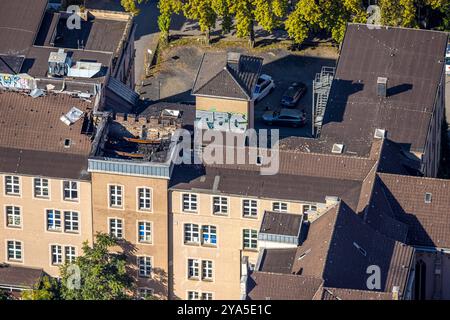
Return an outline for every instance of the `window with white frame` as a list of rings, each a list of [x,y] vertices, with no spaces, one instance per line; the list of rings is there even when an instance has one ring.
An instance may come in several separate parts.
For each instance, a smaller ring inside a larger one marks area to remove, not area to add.
[[[256,250],[257,248],[257,230],[249,229],[244,229],[243,232],[243,249],[246,250]]]
[[[34,197],[39,198],[49,198],[49,183],[48,179],[39,178],[35,178],[33,179],[34,183]]]
[[[51,264],[54,265],[61,265],[63,262],[62,247],[59,245],[51,245],[50,252],[51,250]]]
[[[309,204],[304,204],[302,207],[302,213],[305,214],[309,211],[317,211],[317,206]]]
[[[288,204],[284,202],[273,202],[272,207],[272,211],[276,212],[280,212],[284,213],[288,212]]]
[[[184,212],[197,212],[197,195],[195,194],[183,194],[182,197],[182,208]]]
[[[5,193],[8,195],[20,195],[20,178],[17,176],[5,176]]]
[[[217,230],[216,226],[207,225],[203,225],[202,228],[202,244],[207,245],[217,246]]]
[[[137,290],[137,294],[138,298],[142,300],[146,300],[150,298],[154,295],[154,290],[150,288],[143,287],[139,287]]]
[[[14,206],[6,206],[5,211],[6,209],[6,218],[7,226],[9,227],[16,228],[21,227],[21,212],[20,207]]]
[[[200,242],[199,229],[199,225],[195,224],[185,224],[184,227],[184,243],[198,243]]]
[[[213,279],[213,262],[210,260],[202,260],[202,280],[208,281],[212,281]]]
[[[118,185],[110,185],[109,188],[109,206],[115,208],[122,208],[123,201],[123,195],[122,186]]]
[[[111,218],[110,220],[109,218],[109,232],[110,236],[114,237],[118,239],[122,239],[123,237],[123,223],[122,219]]]
[[[142,243],[151,243],[152,241],[152,233],[151,226],[152,226],[151,222],[141,221],[139,222],[138,223],[138,241]]]
[[[227,197],[215,196],[213,198],[213,214],[220,215],[227,215],[228,213],[228,199]]]
[[[152,266],[151,257],[145,256],[140,256],[142,257],[138,257],[138,261],[139,275],[141,277],[150,277],[152,269]]]
[[[187,295],[187,299],[190,300],[199,300],[200,298],[200,293],[196,291],[188,291]]]
[[[75,262],[76,256],[76,248],[72,246],[65,246],[64,251],[65,249],[65,261],[69,263],[71,263]]]
[[[199,279],[200,275],[200,263],[198,259],[188,259],[188,279]]]
[[[209,292],[202,292],[201,296],[201,300],[212,300],[213,298],[213,294]]]
[[[78,212],[70,211],[65,211],[64,214],[64,228],[65,232],[76,233],[78,233],[79,229],[79,216]]]
[[[46,209],[47,226],[47,230],[50,231],[60,231],[62,230],[62,226],[61,211],[53,209],[48,209],[47,211]]]
[[[74,181],[63,181],[63,196],[64,200],[73,201],[78,200],[78,182]]]
[[[151,189],[149,188],[138,188],[138,206],[139,210],[146,211],[150,211],[151,209]]]
[[[257,200],[244,199],[242,203],[243,211],[243,216],[246,217],[256,218],[257,216]]]
[[[10,240],[8,241],[7,242],[7,255],[8,261],[22,261],[22,242],[18,241]]]

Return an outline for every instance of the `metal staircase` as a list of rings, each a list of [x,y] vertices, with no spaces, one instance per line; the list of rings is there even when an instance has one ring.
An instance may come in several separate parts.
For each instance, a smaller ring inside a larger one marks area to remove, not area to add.
[[[312,114],[313,118],[312,134],[315,138],[320,136],[323,119],[331,88],[332,83],[335,75],[335,67],[323,66],[321,72],[316,74],[315,78],[313,82],[313,105],[312,103],[313,110]]]

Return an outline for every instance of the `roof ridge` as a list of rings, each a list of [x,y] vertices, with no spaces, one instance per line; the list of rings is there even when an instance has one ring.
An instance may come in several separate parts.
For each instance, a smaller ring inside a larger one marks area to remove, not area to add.
[[[251,100],[253,98],[251,97],[250,97],[246,91],[236,78],[229,69],[228,64],[227,62],[223,70],[227,71],[227,72],[238,86],[247,97],[247,98]]]
[[[381,176],[380,177],[384,176],[393,177],[399,177],[417,180],[425,180],[441,182],[446,182],[450,185],[450,179],[436,178],[424,176],[419,176],[405,175],[392,173],[378,172],[377,171],[377,175]]]

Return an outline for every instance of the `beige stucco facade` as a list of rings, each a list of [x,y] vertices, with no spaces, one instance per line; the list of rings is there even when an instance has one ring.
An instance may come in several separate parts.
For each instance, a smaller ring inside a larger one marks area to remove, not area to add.
[[[122,247],[115,250],[126,252],[130,263],[130,273],[135,278],[137,287],[154,289],[154,294],[162,298],[167,298],[168,266],[168,245],[169,241],[168,234],[168,208],[167,191],[168,183],[166,179],[121,175],[105,173],[92,173],[92,186],[95,196],[93,200],[93,210],[94,214],[93,223],[95,232],[109,233],[109,218],[123,219],[123,236]],[[123,187],[123,203],[122,208],[110,208],[109,203],[109,185],[118,185]],[[152,265],[152,273],[150,277],[139,277],[137,266],[137,256],[151,257]],[[138,210],[138,188],[151,188],[151,210]],[[138,225],[139,221],[151,223],[151,243],[139,243],[138,238]]]
[[[53,265],[51,259],[51,245],[58,245],[62,247],[62,254],[64,260],[64,247],[69,246],[75,247],[77,256],[81,253],[82,245],[84,241],[92,242],[91,184],[87,181],[78,181],[78,200],[63,200],[63,180],[49,178],[49,198],[34,198],[33,176],[19,176],[20,186],[20,195],[5,195],[5,174],[1,174],[0,188],[0,205],[2,212],[2,219],[0,219],[0,261],[13,265],[41,268],[50,275],[59,276],[59,265]],[[47,209],[61,210],[62,228],[58,231],[47,231]],[[64,227],[64,211],[78,212],[79,218],[79,232],[65,232]],[[7,254],[7,241],[21,241],[22,247],[22,261],[9,260]],[[15,206],[20,208],[21,224],[18,228],[7,225],[6,206]]]

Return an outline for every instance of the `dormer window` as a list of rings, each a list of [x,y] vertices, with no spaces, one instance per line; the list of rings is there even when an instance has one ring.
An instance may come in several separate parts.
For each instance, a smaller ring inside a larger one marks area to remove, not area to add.
[[[427,192],[426,194],[425,192],[425,203],[431,203],[432,201],[432,194]]]

